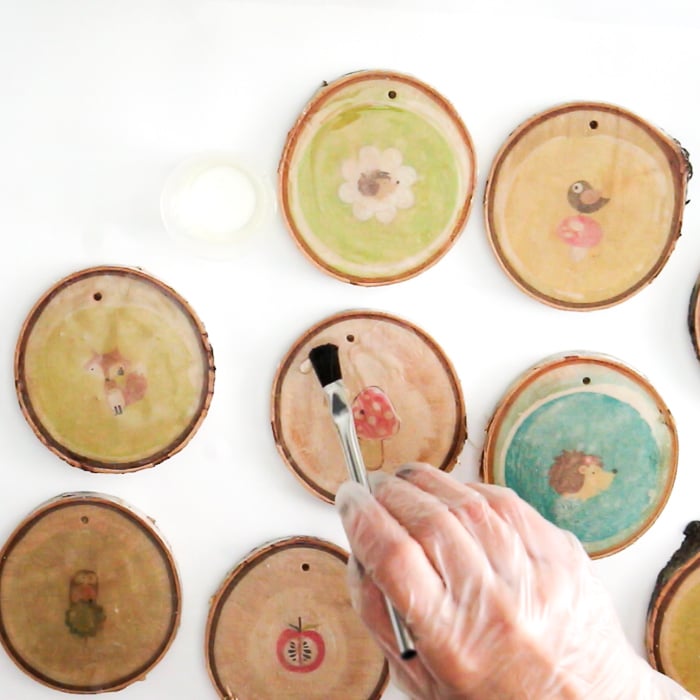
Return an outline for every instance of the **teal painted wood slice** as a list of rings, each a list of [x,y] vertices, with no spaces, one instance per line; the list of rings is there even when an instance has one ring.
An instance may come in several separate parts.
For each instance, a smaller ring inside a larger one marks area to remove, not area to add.
[[[671,414],[661,397],[645,378],[619,361],[601,354],[567,353],[548,358],[526,371],[509,389],[497,407],[489,427],[483,453],[482,471],[485,481],[510,487],[553,523],[574,533],[592,557],[601,557],[623,549],[650,527],[664,506],[674,482],[678,455],[677,433]]]

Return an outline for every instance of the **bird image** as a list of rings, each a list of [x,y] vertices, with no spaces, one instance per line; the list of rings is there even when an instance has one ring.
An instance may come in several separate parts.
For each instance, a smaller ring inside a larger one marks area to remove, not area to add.
[[[570,186],[567,193],[567,197],[569,204],[579,212],[585,214],[596,212],[609,202],[609,198],[602,197],[601,193],[590,185],[590,183],[584,180],[578,180]]]

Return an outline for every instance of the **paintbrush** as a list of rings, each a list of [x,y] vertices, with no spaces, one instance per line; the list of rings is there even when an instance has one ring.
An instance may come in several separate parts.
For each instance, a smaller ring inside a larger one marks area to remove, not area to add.
[[[350,478],[370,490],[367,474],[361,452],[346,389],[342,379],[337,346],[333,344],[325,344],[313,348],[309,353],[309,359],[320,383],[328,398],[331,416],[337,430]],[[389,600],[385,597],[387,609],[401,658],[408,659],[413,658],[416,654],[413,641],[410,633]]]

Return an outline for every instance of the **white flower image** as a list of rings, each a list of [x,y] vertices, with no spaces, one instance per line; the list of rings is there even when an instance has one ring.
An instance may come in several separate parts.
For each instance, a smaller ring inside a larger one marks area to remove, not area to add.
[[[338,191],[338,195],[343,202],[352,205],[353,214],[359,221],[366,221],[375,216],[381,223],[389,223],[395,218],[398,209],[408,209],[414,205],[414,197],[411,187],[417,180],[416,169],[403,164],[403,155],[397,148],[391,148],[381,151],[375,146],[365,146],[360,148],[357,159],[350,158],[343,161],[341,165],[341,171],[344,181]]]

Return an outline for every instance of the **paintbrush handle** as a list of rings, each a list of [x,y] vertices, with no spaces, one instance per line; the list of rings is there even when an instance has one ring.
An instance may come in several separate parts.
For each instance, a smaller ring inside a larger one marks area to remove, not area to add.
[[[400,655],[402,659],[407,660],[415,656],[416,652],[413,639],[407,627],[388,598],[384,596],[386,607]]]
[[[360,448],[351,413],[347,411],[336,419],[336,425],[340,439],[341,446],[348,470],[350,476],[353,481],[360,484],[371,491]]]
[[[352,414],[342,382],[338,381],[324,387],[329,397],[331,411],[340,440],[342,450],[351,479],[371,491],[364,462],[359,444]],[[408,629],[391,602],[385,594],[384,598],[388,614],[401,658],[410,659],[416,655],[413,639]]]

